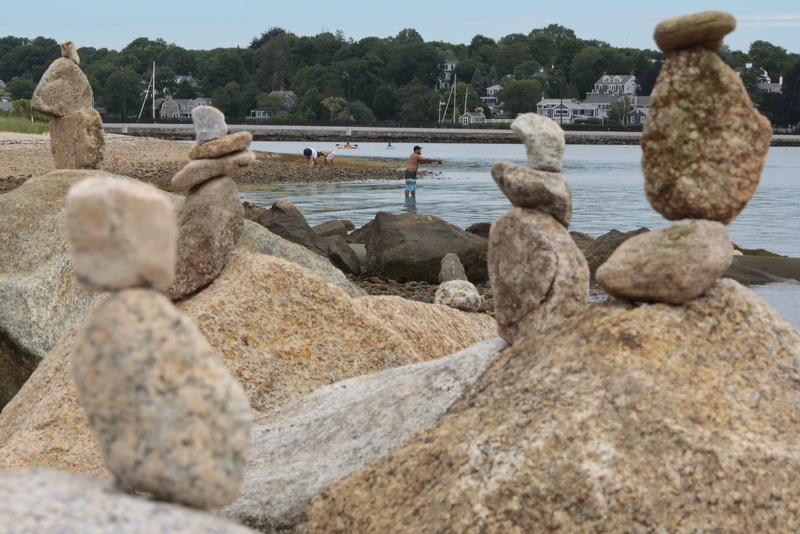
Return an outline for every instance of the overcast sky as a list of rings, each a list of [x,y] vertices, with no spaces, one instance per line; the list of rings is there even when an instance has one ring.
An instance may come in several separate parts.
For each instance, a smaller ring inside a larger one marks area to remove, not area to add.
[[[425,40],[468,44],[477,33],[497,40],[510,33],[523,33],[555,23],[571,28],[581,39],[599,39],[616,47],[655,48],[651,33],[659,21],[675,16],[715,9],[731,12],[737,18],[737,29],[724,40],[732,49],[746,52],[753,41],[763,40],[800,54],[800,2],[793,0],[754,1],[730,0],[713,2],[704,0],[652,2],[646,0],[586,1],[573,0],[538,2],[527,0],[442,0],[435,2],[416,0],[389,2],[378,0],[305,0],[290,2],[278,0],[185,1],[181,0],[89,0],[24,2],[10,0],[3,3],[0,36],[33,37],[42,36],[61,41],[69,39],[82,46],[120,50],[136,38],[162,39],[187,49],[211,49],[221,47],[247,47],[252,38],[276,25],[300,36],[312,36],[324,31],[342,31],[346,37],[357,41],[365,37],[391,37],[407,27],[417,30]]]

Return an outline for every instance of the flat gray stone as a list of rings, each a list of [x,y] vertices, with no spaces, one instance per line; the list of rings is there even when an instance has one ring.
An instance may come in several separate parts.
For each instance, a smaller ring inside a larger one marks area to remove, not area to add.
[[[192,160],[197,160],[220,157],[225,155],[244,150],[249,147],[252,142],[252,135],[248,130],[227,135],[198,144],[193,145],[188,157]]]
[[[171,183],[178,189],[187,189],[198,185],[209,179],[220,176],[232,174],[248,165],[255,160],[255,154],[250,151],[241,151],[221,157],[212,159],[202,159],[190,161],[187,165],[172,178]]]
[[[441,270],[439,274],[439,284],[453,280],[468,280],[465,270],[457,254],[452,253],[448,253],[441,259]]]

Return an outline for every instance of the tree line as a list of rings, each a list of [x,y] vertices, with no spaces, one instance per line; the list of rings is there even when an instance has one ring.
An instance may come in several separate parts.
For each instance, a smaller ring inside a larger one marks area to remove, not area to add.
[[[298,36],[282,28],[272,27],[242,47],[190,51],[160,39],[138,38],[119,51],[80,46],[81,67],[94,89],[95,105],[114,115],[138,113],[143,104],[143,93],[155,70],[156,97],[191,98],[207,96],[229,117],[247,117],[254,108],[273,113],[284,111],[295,120],[434,122],[439,119],[440,102],[447,100],[449,88],[436,89],[441,66],[446,59],[458,60],[454,73],[458,80],[456,114],[479,109],[487,87],[499,83],[503,88],[498,96],[508,117],[534,110],[541,97],[583,100],[601,74],[634,74],[640,82],[639,94],[649,96],[665,57],[654,49],[615,48],[602,41],[581,39],[569,28],[554,24],[528,32],[509,34],[497,40],[478,34],[467,44],[425,42],[416,30],[408,28],[389,38],[368,37],[355,42],[340,32],[323,32],[314,36]],[[765,41],[754,41],[746,53],[724,47],[718,55],[731,67],[754,66],[743,74],[743,81],[759,110],[778,125],[796,124],[800,119],[800,56]],[[12,99],[30,99],[40,77],[61,51],[56,40],[43,37],[32,39],[9,36],[0,38],[0,77]],[[775,82],[783,75],[783,93],[766,93],[757,88],[765,71]],[[285,111],[283,100],[269,93],[278,90],[292,90],[300,99],[296,106]],[[178,76],[191,76],[197,83],[175,81]]]

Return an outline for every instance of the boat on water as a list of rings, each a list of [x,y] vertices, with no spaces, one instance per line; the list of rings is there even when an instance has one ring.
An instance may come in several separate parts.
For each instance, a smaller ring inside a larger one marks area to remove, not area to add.
[[[337,143],[336,148],[341,149],[356,149],[358,148],[358,144],[354,144],[352,145],[348,143],[343,145],[342,144],[338,144]]]

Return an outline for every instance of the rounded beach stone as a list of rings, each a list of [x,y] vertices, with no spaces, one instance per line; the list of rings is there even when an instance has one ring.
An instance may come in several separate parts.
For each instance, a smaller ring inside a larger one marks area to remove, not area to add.
[[[252,142],[252,133],[248,131],[243,131],[227,135],[198,144],[194,144],[189,154],[189,159],[196,160],[215,158],[243,150],[250,146]]]
[[[549,118],[535,113],[527,113],[518,116],[511,124],[511,128],[515,131],[526,147],[527,157],[532,168],[543,171],[560,172],[562,168],[562,163],[565,144],[565,135],[563,130],[556,122]]]
[[[434,298],[434,303],[469,312],[475,312],[479,310],[481,303],[481,297],[476,287],[471,282],[464,280],[451,280],[441,284],[436,290]]]
[[[247,396],[192,321],[178,311],[166,297],[152,290],[132,289],[113,294],[96,308],[75,336],[72,353],[73,374],[81,400],[104,456],[108,469],[124,484],[134,489],[151,493],[159,499],[203,509],[221,507],[233,501],[240,494],[250,444],[252,417]]]
[[[625,300],[682,304],[705,293],[728,268],[732,260],[733,244],[725,225],[718,222],[705,220],[683,220],[667,228],[641,234],[630,239],[620,245],[606,262],[597,269],[596,279],[601,288],[610,295]]]
[[[245,150],[214,159],[200,159],[191,161],[180,171],[171,180],[172,185],[178,189],[187,189],[198,185],[211,178],[231,174],[249,165],[255,158],[255,154],[251,151]]]
[[[103,161],[105,142],[101,116],[97,111],[91,108],[83,108],[71,114],[53,119],[50,123],[50,139],[51,149],[57,169],[97,169]]]
[[[522,338],[534,336],[576,314],[586,307],[589,291],[589,271],[586,260],[565,228],[548,214],[529,209],[515,208],[504,214],[492,224],[489,237],[488,268],[494,292],[494,303],[499,335],[510,344]]]
[[[177,230],[174,209],[163,193],[151,185],[140,182],[111,178],[88,178],[70,187],[65,202],[65,225],[73,251],[73,265],[80,284],[87,291],[117,290],[132,287],[151,287],[162,289],[170,285],[174,276]]]
[[[522,166],[509,162],[497,162],[492,167],[491,174],[498,186],[515,207],[526,208],[531,208],[550,214],[567,229],[571,220],[572,207],[571,202],[571,187],[563,176],[553,172],[543,171]]]
[[[34,92],[31,102],[32,109],[43,114],[54,117],[62,117],[78,111],[83,108],[93,108],[93,95],[90,83],[77,64],[71,59],[60,57],[53,62],[43,75]]]
[[[754,108],[741,80],[717,55],[703,48],[693,48],[670,55],[662,69],[652,94],[650,111],[641,136],[642,158],[646,195],[653,208],[670,221],[688,218],[716,220],[727,224],[741,212],[757,188],[772,135],[771,122]]]
[[[228,128],[225,122],[224,114],[219,110],[211,106],[200,106],[192,109],[192,117],[196,135],[196,142],[200,143],[219,138],[227,134]]]
[[[189,191],[178,215],[178,244],[174,283],[164,292],[170,299],[177,299],[186,296],[205,286],[216,278],[226,265],[243,231],[243,223],[244,211],[239,199],[237,187],[231,178],[224,176],[205,181]]]
[[[723,47],[723,37],[734,30],[736,26],[736,20],[730,13],[719,11],[706,11],[699,13],[667,19],[658,24],[654,32],[654,39],[657,45],[665,54],[677,50],[700,46],[715,53]]]

